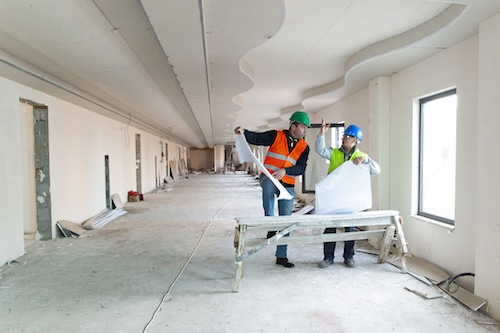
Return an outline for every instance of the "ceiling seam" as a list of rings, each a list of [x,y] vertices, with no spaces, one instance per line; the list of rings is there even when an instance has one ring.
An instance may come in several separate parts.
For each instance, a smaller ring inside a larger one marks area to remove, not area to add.
[[[211,97],[212,93],[212,88],[210,82],[210,76],[208,56],[207,47],[206,32],[206,28],[205,23],[206,25],[204,6],[203,0],[199,0],[200,16],[200,20],[203,45],[204,58],[205,66],[205,72],[207,88],[208,96],[207,95],[208,100],[208,104],[210,119],[210,125],[211,131],[212,143],[215,143],[214,132],[213,116],[212,111],[212,101]]]

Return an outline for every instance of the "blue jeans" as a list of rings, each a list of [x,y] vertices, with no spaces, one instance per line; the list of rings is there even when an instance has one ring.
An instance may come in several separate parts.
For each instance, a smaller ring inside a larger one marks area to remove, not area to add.
[[[324,259],[329,259],[333,260],[335,252],[336,242],[325,242],[323,247],[324,251]],[[354,249],[355,241],[344,241],[344,250],[343,255],[344,259],[353,259],[354,253]],[[326,228],[324,232],[325,234],[332,233],[336,233],[336,228]],[[355,231],[355,227],[345,227],[344,230],[346,232],[351,232]]]
[[[260,184],[262,188],[262,199],[265,216],[274,216],[275,200],[276,200],[275,196],[279,196],[279,191],[272,181],[264,174],[260,174]],[[292,197],[292,199],[288,200],[278,200],[278,212],[280,216],[291,215],[295,196],[295,187],[285,187]],[[277,245],[275,256],[278,258],[287,258],[287,245]],[[269,232],[267,236],[269,238],[273,236],[277,232]]]

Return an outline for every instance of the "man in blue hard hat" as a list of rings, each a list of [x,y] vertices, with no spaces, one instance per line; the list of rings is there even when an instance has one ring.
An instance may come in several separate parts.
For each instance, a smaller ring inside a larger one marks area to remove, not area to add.
[[[365,164],[369,166],[371,176],[380,174],[380,166],[365,153],[359,150],[357,146],[363,139],[363,132],[361,128],[353,124],[349,125],[344,131],[342,139],[342,146],[339,148],[326,148],[325,143],[324,135],[330,126],[322,119],[322,123],[320,131],[316,139],[315,145],[316,153],[325,158],[330,160],[330,165],[328,171],[328,175],[343,163],[347,161],[351,161],[356,165]],[[319,268],[325,268],[333,264],[336,244],[336,242],[325,242],[323,246],[324,257],[323,261],[319,264]],[[354,253],[354,249],[355,241],[345,241],[343,256],[345,265],[350,268],[355,268]],[[325,228],[324,234],[335,233],[337,228]],[[354,231],[354,227],[345,227],[345,232],[350,232]]]

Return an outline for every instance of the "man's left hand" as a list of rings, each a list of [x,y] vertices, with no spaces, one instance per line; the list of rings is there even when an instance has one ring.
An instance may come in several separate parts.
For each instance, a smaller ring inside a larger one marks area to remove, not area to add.
[[[364,156],[359,156],[361,157],[357,157],[353,159],[353,163],[356,165],[362,164],[364,162],[365,158]]]
[[[283,178],[284,175],[285,177],[286,171],[284,168],[281,168],[272,173],[272,176],[279,180]]]

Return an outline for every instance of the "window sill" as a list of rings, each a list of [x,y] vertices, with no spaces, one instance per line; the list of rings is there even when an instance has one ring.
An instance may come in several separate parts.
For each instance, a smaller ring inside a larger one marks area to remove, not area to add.
[[[454,231],[455,227],[456,226],[452,225],[438,221],[425,217],[417,215],[410,215],[410,217],[420,221],[435,225],[439,227],[441,227],[448,230],[449,231]]]

